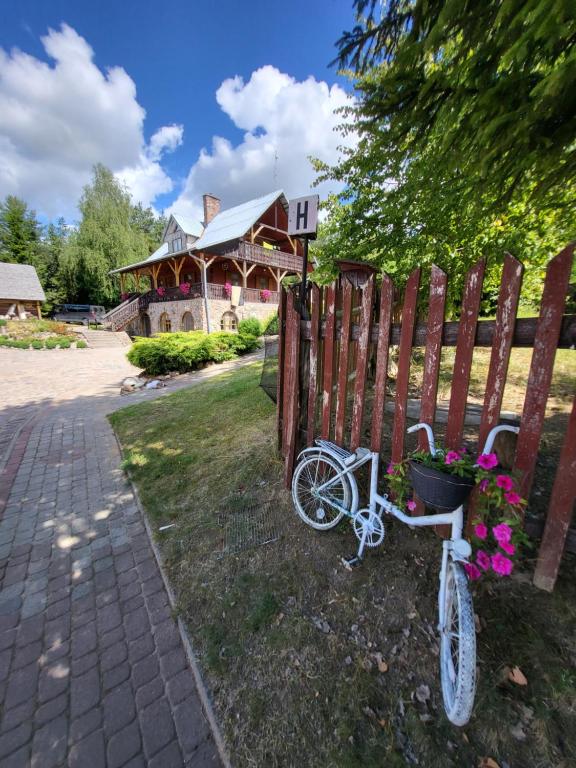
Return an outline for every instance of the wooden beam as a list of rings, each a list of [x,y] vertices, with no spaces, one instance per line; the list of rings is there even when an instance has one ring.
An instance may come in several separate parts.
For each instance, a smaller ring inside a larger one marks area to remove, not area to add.
[[[125,293],[125,275],[124,273],[120,273],[120,282],[121,292],[124,293]]]
[[[520,318],[516,320],[512,342],[512,347],[529,348],[533,347],[538,318]],[[557,348],[572,349],[576,342],[576,315],[564,315]],[[480,320],[477,324],[474,346],[479,347],[492,347],[496,321],[492,320]],[[451,321],[443,323],[442,342],[442,347],[452,347],[456,345],[459,321]],[[426,347],[427,323],[420,323],[416,325],[413,347]],[[401,324],[393,324],[390,341],[390,345],[399,345]],[[311,339],[310,321],[301,321],[302,327],[302,339],[307,340]],[[360,328],[357,323],[352,325],[351,340],[358,340]],[[378,340],[378,324],[374,324],[370,338],[375,344]],[[321,323],[321,338],[325,336],[325,322]]]
[[[36,301],[36,305],[37,315],[38,319],[41,319],[41,313],[40,302],[38,301]]]
[[[140,293],[140,273],[137,269],[134,273],[136,288],[137,292]]]

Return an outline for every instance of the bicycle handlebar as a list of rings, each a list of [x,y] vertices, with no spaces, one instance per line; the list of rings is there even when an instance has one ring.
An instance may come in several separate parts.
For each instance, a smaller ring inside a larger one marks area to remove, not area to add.
[[[496,436],[499,432],[508,431],[518,434],[519,432],[519,427],[508,425],[499,425],[492,428],[487,437],[486,442],[482,451],[482,454],[490,453],[494,443]],[[432,429],[430,425],[426,423],[419,423],[407,429],[407,433],[413,433],[421,429],[425,430],[428,438],[430,452],[432,456],[436,456],[436,450],[434,437]]]

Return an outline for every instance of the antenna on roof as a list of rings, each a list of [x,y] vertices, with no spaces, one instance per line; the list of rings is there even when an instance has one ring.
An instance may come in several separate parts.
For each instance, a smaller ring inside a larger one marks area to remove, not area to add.
[[[275,147],[274,163],[273,178],[274,185],[276,186],[277,178],[277,173],[278,155]]]

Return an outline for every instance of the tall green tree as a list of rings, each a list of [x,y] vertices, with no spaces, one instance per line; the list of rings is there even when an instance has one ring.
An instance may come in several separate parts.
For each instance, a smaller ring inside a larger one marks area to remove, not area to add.
[[[119,299],[119,287],[116,280],[109,273],[112,269],[144,259],[150,254],[146,234],[133,225],[133,209],[129,194],[121,185],[110,170],[99,164],[94,169],[93,182],[85,187],[79,205],[82,216],[78,229],[69,238],[63,255],[62,266],[68,294],[75,301],[113,306]]]
[[[415,267],[436,263],[449,273],[454,309],[466,269],[481,255],[490,257],[485,309],[489,309],[498,288],[498,263],[507,249],[525,261],[524,301],[536,301],[546,261],[575,234],[576,191],[572,179],[575,146],[572,142],[576,88],[571,87],[576,71],[574,56],[575,24],[564,2],[479,0],[463,3],[452,0],[391,0],[382,4],[366,0],[356,0],[359,25],[340,39],[341,64],[352,64],[357,100],[346,112],[345,130],[356,129],[360,141],[334,168],[316,162],[319,178],[337,180],[345,186],[342,194],[328,201],[328,216],[315,251],[324,274],[340,254],[366,260],[403,279]]]
[[[158,217],[151,207],[144,207],[140,202],[132,207],[131,220],[132,225],[138,231],[143,233],[146,239],[149,252],[151,254],[159,247],[167,221],[167,217],[162,214]]]
[[[23,264],[31,264],[35,266],[37,262],[41,235],[41,227],[36,218],[35,212],[28,209],[27,204],[16,196],[8,195],[3,202],[0,202],[0,261]]]

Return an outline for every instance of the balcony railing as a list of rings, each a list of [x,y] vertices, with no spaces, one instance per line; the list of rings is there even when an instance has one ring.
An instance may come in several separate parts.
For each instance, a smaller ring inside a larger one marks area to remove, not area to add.
[[[222,254],[231,258],[238,258],[245,261],[256,263],[279,268],[283,271],[294,272],[302,272],[303,260],[301,256],[286,253],[278,250],[268,249],[261,246],[243,241],[238,242],[238,248],[233,251]]]
[[[153,289],[140,297],[140,311],[144,311],[149,303],[156,303],[199,298],[203,297],[202,283],[191,284],[188,292],[182,290],[179,286],[162,288],[160,295],[157,289]],[[242,295],[245,302],[256,303],[266,303],[277,304],[279,300],[279,292],[252,288],[242,289]],[[207,283],[207,299],[212,300],[231,300],[224,284]]]

